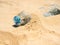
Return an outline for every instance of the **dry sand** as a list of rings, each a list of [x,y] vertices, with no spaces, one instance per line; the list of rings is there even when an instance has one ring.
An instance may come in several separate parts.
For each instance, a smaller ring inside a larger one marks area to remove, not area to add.
[[[48,11],[51,7],[53,5],[54,5],[60,9],[60,0],[0,0],[0,45],[60,45],[60,14],[55,16],[44,17],[44,15],[43,14]],[[11,25],[14,25],[13,18],[13,17],[22,11],[23,10],[27,12],[31,15],[31,19],[30,22],[23,26],[17,27],[19,28],[15,28]]]

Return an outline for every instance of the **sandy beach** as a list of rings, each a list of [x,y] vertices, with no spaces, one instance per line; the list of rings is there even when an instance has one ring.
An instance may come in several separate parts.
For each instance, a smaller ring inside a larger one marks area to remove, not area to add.
[[[45,18],[44,13],[48,12],[50,8],[58,7],[56,8],[60,9],[60,0],[59,1],[57,0],[1,0],[0,3],[0,45],[60,45],[60,14],[54,16],[50,16],[46,17]],[[13,17],[17,15],[22,11],[24,10],[26,12],[28,12],[31,17],[30,23],[29,21],[26,25],[23,26],[20,26],[16,28],[13,27],[14,24]]]

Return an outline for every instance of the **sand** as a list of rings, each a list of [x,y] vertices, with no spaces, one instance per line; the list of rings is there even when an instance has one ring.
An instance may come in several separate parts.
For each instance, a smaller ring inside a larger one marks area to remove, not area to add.
[[[60,9],[60,4],[59,6],[60,0],[59,1],[55,0],[1,0],[0,3],[0,45],[60,45],[60,14],[58,15],[46,17],[45,18],[44,13],[48,12],[49,9],[52,8],[56,7]],[[30,23],[29,21],[26,25],[15,28],[13,27],[14,23],[13,18],[15,16],[23,10],[27,12],[28,12],[31,17]]]

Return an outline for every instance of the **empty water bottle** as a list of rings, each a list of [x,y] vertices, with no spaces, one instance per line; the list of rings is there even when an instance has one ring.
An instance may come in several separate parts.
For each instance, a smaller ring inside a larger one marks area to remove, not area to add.
[[[16,16],[14,16],[14,23],[16,24],[12,25],[15,27],[22,26],[26,24],[30,21],[31,17],[30,15],[23,11]]]

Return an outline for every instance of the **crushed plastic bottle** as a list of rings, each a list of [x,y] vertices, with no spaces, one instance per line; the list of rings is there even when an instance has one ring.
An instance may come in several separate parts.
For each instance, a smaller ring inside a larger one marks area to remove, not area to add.
[[[14,16],[14,21],[15,25],[12,26],[17,27],[22,26],[26,24],[30,21],[31,17],[30,15],[23,11],[16,16]]]
[[[56,8],[54,8],[52,9],[43,15],[46,17],[51,16],[52,16],[60,14],[60,9]]]

